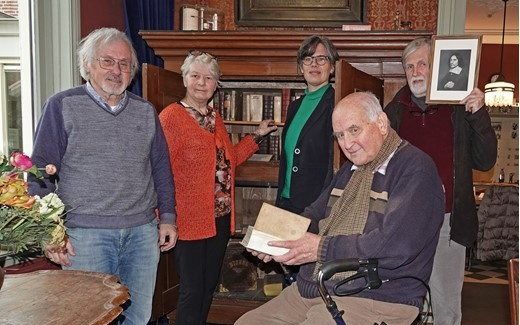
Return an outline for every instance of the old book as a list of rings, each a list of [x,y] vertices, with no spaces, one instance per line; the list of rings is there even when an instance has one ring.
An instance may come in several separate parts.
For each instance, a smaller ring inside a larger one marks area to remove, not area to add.
[[[231,92],[230,103],[230,116],[229,120],[233,120],[232,121],[236,120],[236,96],[237,98],[236,90],[232,90]]]
[[[275,95],[273,99],[274,103],[273,104],[273,118],[276,123],[278,123],[282,122],[282,96],[278,95]]]
[[[242,116],[242,120],[245,121],[250,121],[251,117],[251,93],[243,93],[243,97]]]
[[[252,93],[250,99],[251,97],[250,106],[250,121],[253,121],[258,122],[262,121],[263,101],[263,95],[258,93]]]
[[[229,92],[225,92],[224,95],[224,114],[223,118],[228,121],[231,120],[231,95]]]
[[[274,118],[274,95],[272,94],[264,94],[263,97],[263,103],[262,120],[273,120]]]
[[[263,203],[254,226],[254,227],[249,226],[246,234],[241,244],[247,248],[275,256],[285,254],[289,250],[284,248],[270,246],[266,243],[270,241],[291,240],[297,240],[305,234],[310,224],[310,219],[301,216],[266,203]]]
[[[288,88],[284,88],[282,89],[281,110],[281,117],[280,119],[282,123],[285,123],[287,114],[287,110],[289,105],[291,101],[291,90]]]
[[[272,154],[273,161],[279,161],[279,135],[275,134],[272,134],[268,136],[269,142],[269,153]]]

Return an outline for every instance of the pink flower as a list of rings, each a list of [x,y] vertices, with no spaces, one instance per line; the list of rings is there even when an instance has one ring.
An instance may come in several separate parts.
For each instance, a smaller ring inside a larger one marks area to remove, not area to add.
[[[29,169],[33,166],[33,164],[30,158],[26,155],[20,152],[13,152],[11,155],[10,160],[10,164],[16,168],[21,169],[19,170],[25,171]]]

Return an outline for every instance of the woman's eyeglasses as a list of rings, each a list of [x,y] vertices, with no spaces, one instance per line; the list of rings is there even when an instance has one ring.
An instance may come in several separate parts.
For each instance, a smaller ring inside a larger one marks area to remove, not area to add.
[[[211,54],[207,52],[205,52],[198,50],[191,50],[187,53],[191,56],[197,57],[201,55],[205,55],[212,59],[216,61],[218,61],[217,57],[216,57]]]
[[[329,58],[328,57],[323,55],[318,55],[320,56],[308,56],[304,58],[303,57],[302,63],[307,66],[309,66],[315,61],[317,65],[322,66],[329,62]]]

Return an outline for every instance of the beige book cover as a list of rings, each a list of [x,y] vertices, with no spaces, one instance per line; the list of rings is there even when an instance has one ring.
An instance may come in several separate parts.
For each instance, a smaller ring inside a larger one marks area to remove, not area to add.
[[[274,206],[264,202],[261,208],[256,221],[254,227],[249,227],[245,236],[241,243],[245,247],[268,254],[277,256],[285,254],[288,250],[284,248],[274,247],[268,245],[268,241],[285,240],[296,240],[303,236],[306,232],[310,224],[310,219],[301,216]]]

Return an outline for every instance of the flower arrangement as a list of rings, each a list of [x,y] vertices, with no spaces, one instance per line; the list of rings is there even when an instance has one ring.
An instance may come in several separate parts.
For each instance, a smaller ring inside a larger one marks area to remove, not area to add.
[[[48,245],[58,247],[64,247],[66,240],[66,230],[62,217],[66,208],[56,193],[51,193],[42,198],[29,195],[27,182],[23,179],[24,173],[30,173],[41,180],[42,174],[32,162],[29,157],[19,152],[13,152],[9,159],[5,155],[0,155],[0,249],[16,255],[29,250],[34,250]]]

